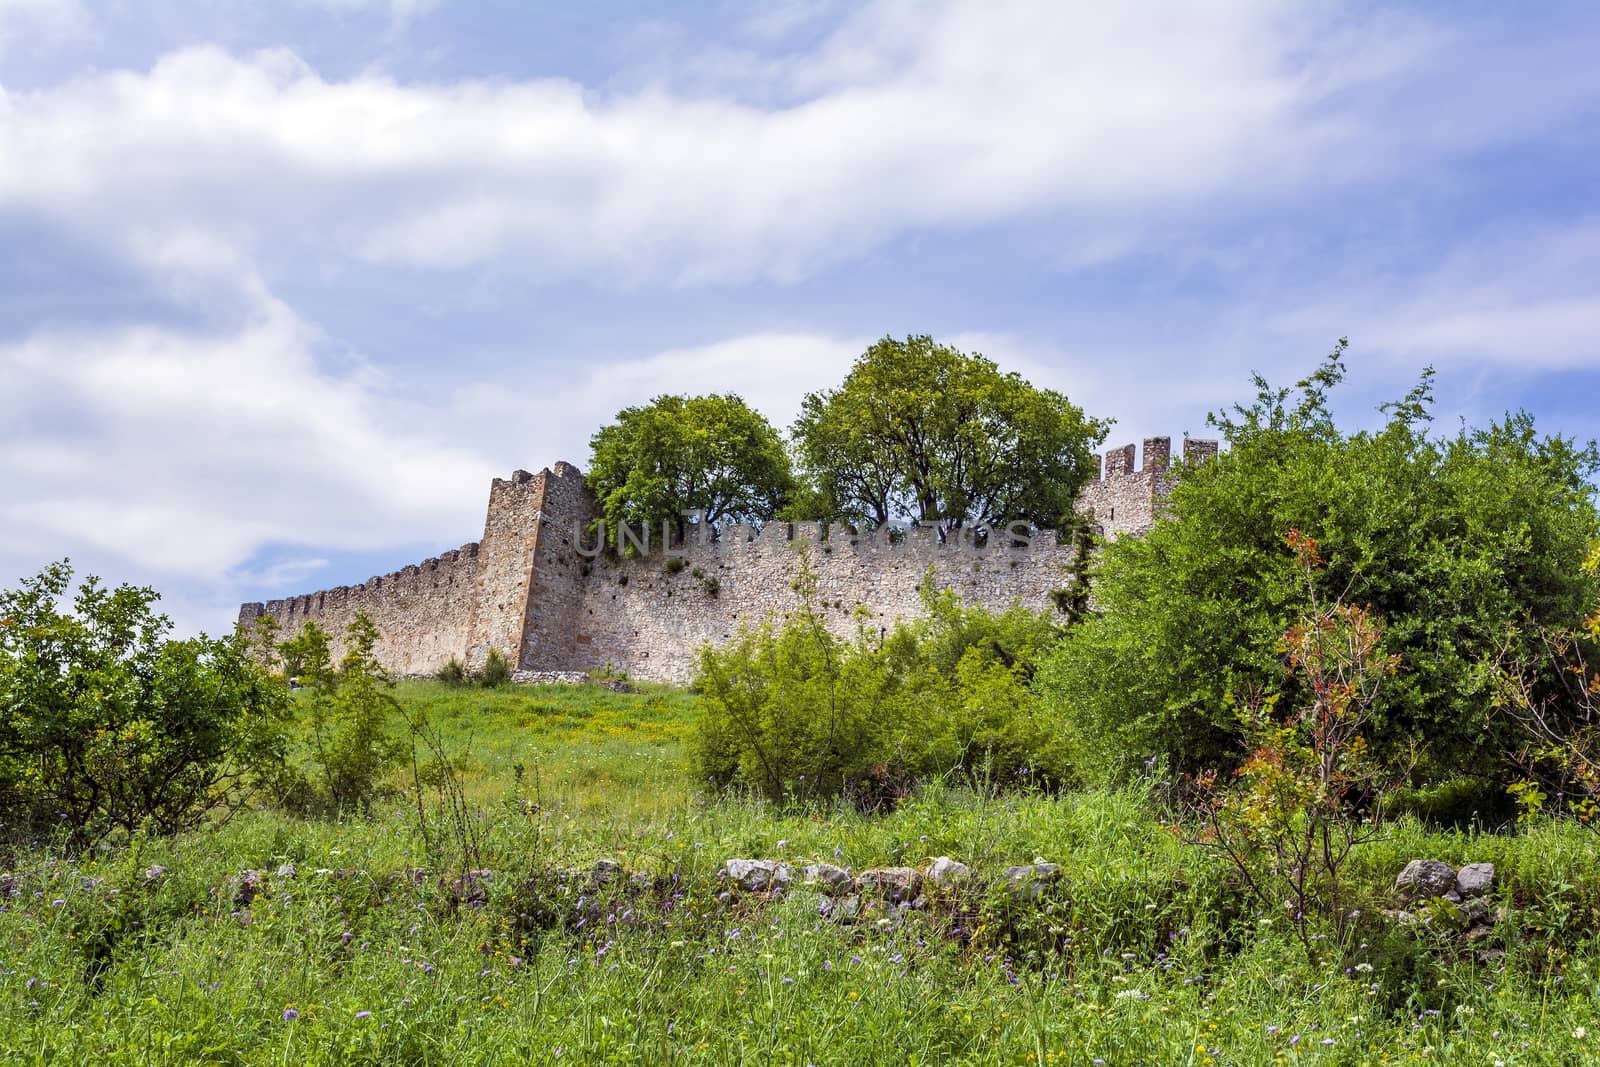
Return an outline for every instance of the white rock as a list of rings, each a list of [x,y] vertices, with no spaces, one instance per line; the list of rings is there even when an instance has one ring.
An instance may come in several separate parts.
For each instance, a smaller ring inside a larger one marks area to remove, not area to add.
[[[803,868],[806,883],[819,885],[829,896],[842,896],[851,893],[855,888],[853,879],[846,870],[835,865],[824,863],[812,863]]]
[[[923,879],[921,872],[912,867],[891,867],[863,871],[857,878],[857,884],[864,892],[871,891],[895,901],[910,900],[918,895]]]
[[[1455,891],[1464,899],[1487,895],[1492,888],[1495,875],[1495,866],[1491,863],[1475,863],[1466,865],[1456,874]]]
[[[793,870],[786,864],[774,861],[747,859],[730,859],[724,864],[722,875],[743,890],[753,892],[764,892],[785,888],[793,878]]]
[[[935,886],[963,884],[971,880],[972,871],[967,865],[944,856],[940,856],[934,859],[929,866],[927,874],[927,881]]]

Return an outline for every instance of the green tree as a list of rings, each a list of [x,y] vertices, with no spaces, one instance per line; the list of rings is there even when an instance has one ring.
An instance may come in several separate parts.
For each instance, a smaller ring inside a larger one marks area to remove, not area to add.
[[[1491,773],[1518,742],[1513,726],[1491,712],[1491,660],[1511,630],[1517,642],[1578,615],[1594,584],[1578,567],[1599,526],[1593,499],[1596,451],[1558,437],[1539,437],[1525,413],[1441,440],[1427,434],[1432,371],[1403,400],[1386,406],[1388,421],[1377,431],[1342,432],[1326,400],[1345,375],[1343,340],[1323,365],[1294,389],[1274,388],[1258,377],[1255,403],[1212,417],[1231,447],[1215,461],[1183,470],[1162,521],[1144,538],[1123,538],[1107,546],[1090,570],[1095,611],[1072,629],[1042,668],[1036,687],[1057,709],[1090,775],[1127,773],[1144,756],[1164,757],[1177,772],[1231,766],[1238,760],[1239,727],[1229,702],[1248,693],[1282,688],[1283,706],[1304,706],[1309,697],[1280,671],[1280,644],[1303,596],[1293,559],[1280,549],[1285,532],[1297,528],[1320,543],[1327,563],[1316,579],[1324,598],[1366,607],[1383,627],[1386,647],[1405,664],[1372,709],[1367,735],[1377,757],[1392,767],[1409,764],[1415,749],[1418,780],[1436,780],[1467,767]]]
[[[220,638],[170,639],[171,622],[152,608],[158,597],[152,589],[123,585],[108,590],[90,576],[72,593],[72,569],[62,560],[12,590],[0,590],[0,806],[9,832],[25,834],[63,828],[74,845],[87,845],[116,830],[130,834],[142,826],[163,834],[193,827],[214,810],[231,810],[284,765],[290,706],[285,688],[256,662],[247,633]]]
[[[643,406],[627,408],[592,437],[589,484],[599,498],[601,517],[613,533],[623,526],[644,526],[657,538],[665,521],[679,539],[687,533],[686,511],[700,511],[706,523],[764,521],[775,516],[795,487],[791,462],[779,432],[735,394],[687,397],[664,395]]]
[[[990,359],[934,342],[929,336],[911,336],[902,341],[887,337],[871,346],[857,361],[839,389],[807,395],[793,431],[803,470],[814,479],[819,496],[817,507],[833,517],[881,524],[903,516],[949,529],[966,524],[1020,520],[1053,527],[1070,519],[1079,490],[1092,474],[1090,449],[1103,438],[1108,424],[1090,418],[1058,392],[1036,388],[1015,373],[1002,373]]]

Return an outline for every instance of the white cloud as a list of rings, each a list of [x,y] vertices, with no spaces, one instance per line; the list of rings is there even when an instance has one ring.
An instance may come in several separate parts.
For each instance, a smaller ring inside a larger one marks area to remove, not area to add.
[[[742,335],[702,345],[673,348],[646,355],[620,352],[569,374],[550,373],[535,391],[537,419],[529,419],[530,395],[495,383],[469,384],[456,391],[441,419],[473,439],[480,452],[513,458],[524,465],[544,466],[563,458],[581,467],[587,466],[589,437],[624,407],[645,403],[660,394],[736,393],[785,432],[795,417],[804,393],[837,385],[869,340],[818,333],[770,332]]]
[[[1307,191],[1381,179],[1540,131],[1583,112],[1597,75],[1557,64],[1535,79],[1509,59],[1470,63],[1480,43],[1400,18],[1361,26],[1298,9],[876,4],[849,17],[819,46],[784,56],[712,51],[615,93],[554,79],[404,84],[377,72],[331,81],[288,51],[239,56],[205,46],[168,54],[147,72],[92,73],[44,90],[0,92],[0,161],[0,211],[62,228],[141,267],[173,303],[212,325],[40,326],[0,346],[0,581],[66,551],[180,592],[178,610],[216,629],[239,598],[365,577],[332,573],[334,554],[419,542],[443,548],[478,536],[488,477],[565,458],[584,464],[589,435],[621,407],[663,392],[736,391],[786,429],[804,392],[836,384],[871,338],[821,330],[766,331],[648,354],[625,350],[564,376],[550,369],[418,400],[281,304],[258,265],[291,263],[336,276],[344,258],[442,268],[480,264],[611,284],[795,279],[915,233],[1053,218],[1064,264],[1097,263],[1154,248],[1174,227]],[[999,331],[945,336],[1121,422],[1111,442],[1204,429],[1198,418],[1239,396],[1263,339],[1317,337],[1305,368],[1339,331],[1410,366],[1443,351],[1562,367],[1595,365],[1600,306],[1591,292],[1600,234],[1592,225],[1467,245],[1423,280],[1352,261],[1290,315],[1219,309],[1205,337],[1156,336],[1154,329],[1066,342]],[[0,0],[0,56],[19,28],[60,35],[93,31],[74,4]],[[1471,67],[1470,121],[1454,121],[1461,94],[1407,91],[1416,81]],[[432,6],[427,0],[305,0],[405,20]],[[803,3],[746,35],[781,40],[814,15]],[[1219,356],[1247,328],[1255,343]]]
[[[129,226],[200,228],[247,247],[264,242],[381,262],[451,267],[505,258],[547,275],[689,282],[801,277],[916,229],[958,229],[1052,213],[1066,217],[1082,245],[1109,247],[1177,212],[1216,210],[1305,187],[1390,173],[1559,120],[1549,101],[1570,98],[1574,87],[1554,77],[1447,128],[1425,113],[1395,125],[1373,117],[1372,94],[1400,93],[1409,74],[1457,61],[1455,38],[1396,18],[1356,30],[1332,19],[1269,6],[1089,8],[1052,4],[939,6],[882,3],[852,17],[816,50],[771,61],[740,78],[763,77],[793,102],[756,106],[771,93],[686,93],[664,84],[603,96],[561,79],[407,85],[375,73],[330,82],[289,52],[236,56],[205,46],[169,54],[146,73],[98,73],[37,93],[0,94],[0,158],[29,159],[30,166],[0,171],[0,203],[125,240]]]
[[[1361,341],[1361,346],[1382,351],[1412,369],[1430,362],[1469,361],[1531,371],[1600,367],[1600,296],[1593,283],[1600,266],[1600,220],[1577,220],[1561,227],[1493,231],[1458,243],[1445,258],[1422,271],[1391,274],[1370,262],[1354,264],[1314,298],[1271,322],[1276,329],[1302,330],[1315,323],[1334,323]]]
[[[618,353],[587,370],[547,382],[538,391],[538,420],[527,420],[529,397],[494,384],[467,385],[456,392],[443,419],[473,440],[480,451],[540,466],[562,459],[586,467],[589,436],[625,406],[643,403],[662,393],[735,392],[787,433],[806,393],[836,387],[875,337],[856,337],[817,332],[757,332],[641,356]],[[1249,364],[1244,356],[1163,360],[1159,351],[1090,352],[1006,332],[957,332],[939,340],[967,352],[980,352],[1041,387],[1056,388],[1091,415],[1117,419],[1108,444],[1117,445],[1152,435],[1208,437],[1205,415],[1239,399],[1248,387]],[[1161,389],[1155,389],[1148,368],[1160,365]],[[1316,352],[1309,352],[1297,372],[1314,366]]]
[[[0,504],[0,523],[8,532],[7,555],[34,566],[44,545],[50,555],[79,550],[143,574],[219,584],[265,545],[280,544],[352,549],[423,539],[445,546],[467,540],[461,522],[481,507],[481,487],[492,467],[472,452],[406,428],[411,411],[360,374],[334,375],[318,365],[315,333],[284,309],[270,306],[236,330],[211,337],[143,326],[102,331],[44,330],[0,348],[0,378],[9,384],[0,412],[0,481],[11,490]],[[316,552],[279,566],[309,568]]]

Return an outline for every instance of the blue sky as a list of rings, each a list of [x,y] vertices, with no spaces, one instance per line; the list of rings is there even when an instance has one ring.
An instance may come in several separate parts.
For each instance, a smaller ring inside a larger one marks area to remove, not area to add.
[[[433,0],[0,0],[0,583],[62,556],[105,578],[156,585],[182,629],[225,629],[239,603],[359,581],[479,536],[489,477],[587,457],[587,436],[620,407],[665,391],[735,390],[784,425],[806,391],[833,385],[872,338],[926,331],[1063,391],[1094,414],[1116,418],[1112,444],[1160,433],[1205,435],[1205,413],[1247,396],[1250,371],[1291,382],[1348,334],[1353,378],[1337,402],[1350,425],[1367,424],[1430,363],[1439,369],[1437,423],[1446,430],[1526,407],[1547,433],[1600,437],[1600,9],[1590,5],[1074,5],[1055,3],[551,3]]]

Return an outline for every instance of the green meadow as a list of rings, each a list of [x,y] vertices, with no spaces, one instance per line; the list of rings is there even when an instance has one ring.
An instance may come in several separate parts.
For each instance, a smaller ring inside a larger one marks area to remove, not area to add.
[[[1219,859],[1166,826],[1155,780],[1108,793],[998,792],[980,781],[927,782],[891,811],[864,814],[845,804],[783,805],[703,788],[689,769],[694,698],[669,687],[622,694],[595,686],[470,688],[407,682],[396,691],[408,714],[432,729],[368,811],[332,819],[255,808],[199,831],[102,847],[71,859],[42,846],[11,854],[0,891],[0,1044],[6,1064],[1386,1064],[1578,1064],[1600,1060],[1600,865],[1588,830],[1543,818],[1525,828],[1433,829],[1402,819],[1355,853],[1351,879],[1361,887],[1349,943],[1308,954],[1284,915],[1251,912]],[[932,893],[919,910],[883,908],[843,920],[817,889],[798,883],[779,896],[739,892],[716,877],[725,859],[747,857],[864,867],[924,864],[939,855],[967,862],[989,885]],[[1468,942],[1443,911],[1404,925],[1384,915],[1399,868],[1416,858],[1496,863],[1493,935]],[[1000,868],[1039,859],[1061,865],[1061,880],[1020,896],[995,882]],[[592,878],[596,860],[644,878]]]

